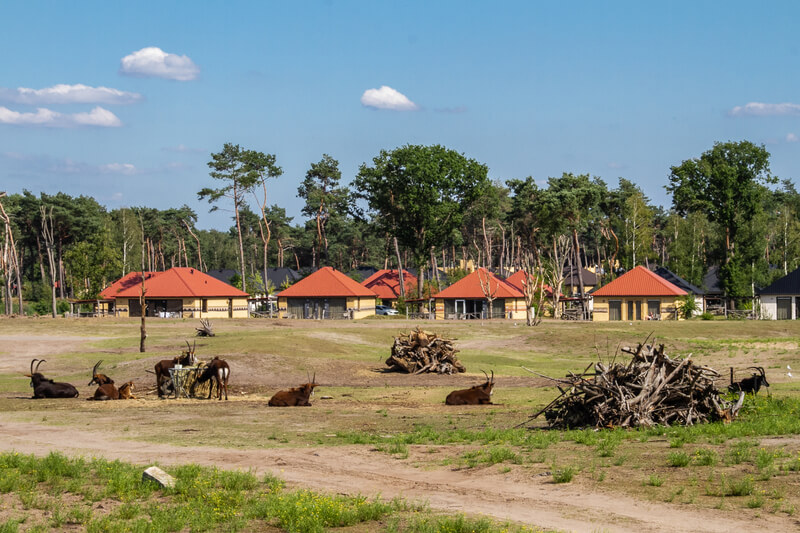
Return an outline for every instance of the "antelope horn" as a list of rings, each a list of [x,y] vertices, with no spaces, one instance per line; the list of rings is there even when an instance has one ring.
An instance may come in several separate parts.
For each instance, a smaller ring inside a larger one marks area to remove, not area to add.
[[[192,350],[190,343],[189,345],[188,340],[185,340],[186,343],[190,353],[191,353],[191,348]]]
[[[193,343],[192,350],[191,348],[191,353],[194,355],[196,348],[196,340],[194,340]],[[188,345],[188,342],[187,343]]]
[[[39,360],[38,359],[34,359],[31,361],[30,370],[31,374],[35,373],[34,372],[34,363]]]
[[[307,379],[310,384],[311,381],[307,370]]]
[[[312,384],[315,384],[315,372],[312,378]]]
[[[491,370],[491,383],[494,383],[494,379],[493,370]]]
[[[95,375],[97,370],[99,366],[102,362],[102,360],[99,360],[94,366],[92,372],[93,375]]]
[[[38,372],[39,368],[40,365],[44,362],[46,362],[46,360],[42,359],[43,360],[39,360],[39,361],[36,365],[36,372]]]
[[[490,382],[489,377],[484,370],[481,370],[484,374],[488,383],[489,380]]]

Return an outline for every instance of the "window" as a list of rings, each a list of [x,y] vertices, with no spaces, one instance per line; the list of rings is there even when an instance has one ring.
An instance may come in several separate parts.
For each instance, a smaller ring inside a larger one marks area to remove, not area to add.
[[[208,300],[206,299],[202,299],[202,311],[203,313],[207,313],[208,311]]]
[[[622,306],[622,300],[609,300],[609,321],[618,321],[622,320],[622,312],[621,314]]]
[[[791,320],[791,297],[777,297],[777,320]]]
[[[660,300],[648,300],[647,304],[648,308],[648,319],[654,320],[659,320],[661,313],[661,304]]]

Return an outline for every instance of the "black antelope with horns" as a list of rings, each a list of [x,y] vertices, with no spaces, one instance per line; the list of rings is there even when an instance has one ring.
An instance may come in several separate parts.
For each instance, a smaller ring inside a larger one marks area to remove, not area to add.
[[[47,360],[32,359],[30,373],[25,376],[31,378],[30,384],[34,391],[33,399],[54,398],[73,398],[78,397],[79,392],[72,384],[55,382],[51,379],[45,378],[43,374],[39,373],[39,366]],[[34,369],[34,362],[36,365]]]
[[[275,393],[269,400],[268,405],[281,407],[290,406],[311,406],[309,400],[313,394],[314,388],[318,386],[315,381],[315,373],[314,377],[307,383],[291,389]]]
[[[186,341],[188,350],[183,352],[181,356],[176,357],[170,360],[162,360],[157,363],[154,368],[156,377],[158,397],[163,397],[168,388],[172,387],[172,382],[169,370],[175,367],[176,364],[180,364],[183,366],[192,366],[196,364],[195,352],[196,342],[192,346]]]
[[[745,378],[738,382],[733,382],[733,368],[731,368],[731,383],[728,388],[730,392],[739,392],[752,393],[756,395],[762,386],[768,388],[770,385],[767,380],[764,368],[752,366],[747,368],[758,371],[758,373],[754,373],[749,377]]]
[[[100,386],[108,384],[114,384],[114,380],[104,374],[98,374],[97,371],[103,360],[99,360],[94,366],[92,372],[92,378],[87,386],[91,386],[92,384],[96,384]]]
[[[491,396],[493,393],[494,381],[493,370],[490,378],[483,370],[483,372],[486,377],[486,382],[480,385],[474,386],[468,389],[458,390],[451,392],[446,398],[445,405],[468,405],[491,404]]]
[[[230,368],[226,360],[222,360],[216,355],[208,364],[195,383],[204,383],[212,378],[216,382],[217,390],[217,399],[221,401],[223,388],[224,388],[225,400],[228,400],[228,393],[227,386],[230,373]],[[210,399],[212,394],[213,386],[210,386],[208,399]]]

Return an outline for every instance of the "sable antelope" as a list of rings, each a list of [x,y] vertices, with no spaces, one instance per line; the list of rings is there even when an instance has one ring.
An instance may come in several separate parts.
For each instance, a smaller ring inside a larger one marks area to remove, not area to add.
[[[309,383],[306,383],[298,387],[275,393],[269,400],[268,405],[281,407],[286,406],[311,406],[309,400],[313,393],[314,388],[318,386],[315,381],[315,374]]]
[[[30,373],[25,376],[31,378],[30,384],[34,391],[33,399],[52,398],[73,398],[78,397],[79,393],[77,389],[72,385],[68,383],[60,383],[44,377],[44,375],[38,372],[40,365],[47,360],[32,359]],[[38,360],[38,362],[34,370],[34,365]]]
[[[468,389],[458,390],[451,392],[446,398],[445,405],[468,405],[491,404],[491,396],[493,393],[494,382],[493,371],[492,372],[491,378],[483,371],[486,378],[486,382],[480,385],[474,386]]]
[[[130,381],[123,384],[118,388],[111,384],[104,384],[98,387],[95,392],[93,398],[88,399],[90,400],[101,401],[127,399],[135,399],[132,393],[133,388],[133,381]]]
[[[738,382],[733,382],[733,368],[731,368],[731,383],[728,388],[730,392],[739,392],[739,391],[747,393],[751,392],[756,395],[762,386],[768,388],[770,385],[767,380],[764,367],[748,367],[748,369],[758,370],[758,374],[754,372],[750,377],[745,378]]]
[[[228,400],[227,384],[230,373],[230,368],[228,364],[225,360],[221,360],[217,355],[208,364],[195,383],[204,383],[212,378],[216,383],[218,395],[218,400],[222,400],[222,391],[224,387],[225,399]],[[213,382],[209,388],[209,394],[208,399],[210,399],[212,394]]]
[[[102,362],[100,359],[94,366],[92,372],[92,380],[86,386],[91,386],[92,384],[96,384],[100,386],[107,384],[113,384],[114,380],[104,374],[98,374],[97,370]]]
[[[183,351],[181,356],[176,357],[170,360],[162,360],[157,363],[154,368],[157,382],[157,389],[159,398],[163,397],[167,388],[173,388],[171,377],[169,371],[177,364],[184,366],[191,366],[196,364],[195,352],[196,342],[190,346],[187,340],[186,342],[188,349],[187,351]]]

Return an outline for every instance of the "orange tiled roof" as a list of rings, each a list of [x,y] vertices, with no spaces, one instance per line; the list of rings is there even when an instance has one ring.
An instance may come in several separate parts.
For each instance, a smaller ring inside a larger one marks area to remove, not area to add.
[[[373,291],[382,299],[394,299],[400,297],[400,284],[398,270],[381,269],[360,284]],[[403,272],[404,282],[407,294],[415,288],[418,282],[417,278],[404,269]]]
[[[216,279],[196,269],[185,267],[176,267],[162,272],[147,272],[145,278],[146,298],[150,299],[161,298],[168,298],[247,297],[248,294],[226,283]],[[132,272],[111,285],[99,294],[106,298],[138,298],[141,293],[141,272]]]
[[[481,286],[481,281],[486,284],[488,280],[490,290],[494,293],[496,298],[524,298],[522,292],[514,286],[499,278],[484,268],[477,270],[445,289],[434,295],[434,298],[452,299],[457,298],[485,299],[486,296]]]
[[[642,266],[637,266],[613,281],[596,290],[591,294],[594,296],[682,296],[688,293]]]
[[[307,297],[314,298],[355,296],[376,297],[376,293],[331,267],[323,267],[299,281],[277,295],[279,297]]]
[[[527,273],[523,270],[518,270],[508,277],[505,281],[513,286],[522,292],[523,290],[523,281],[527,278]],[[546,293],[552,295],[553,291],[552,289],[548,284],[544,284],[544,288]]]

